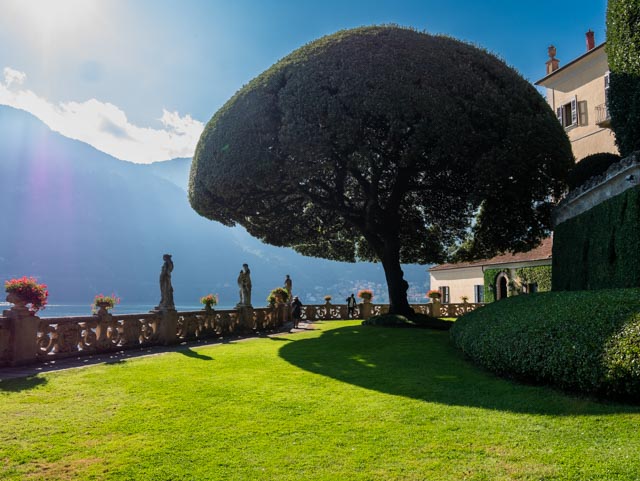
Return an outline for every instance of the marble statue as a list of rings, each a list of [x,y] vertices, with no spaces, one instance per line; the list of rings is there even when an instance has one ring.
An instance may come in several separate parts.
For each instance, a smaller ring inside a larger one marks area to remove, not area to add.
[[[251,302],[251,293],[252,285],[251,281],[250,270],[247,264],[243,264],[243,267],[239,274],[237,281],[239,289],[240,300],[237,306],[240,307],[252,307]]]
[[[173,288],[171,282],[171,276],[174,266],[171,254],[164,254],[163,257],[164,262],[161,271],[159,280],[160,284],[161,298],[159,305],[154,309],[159,310],[166,310],[170,309],[174,311],[175,307],[173,293]]]

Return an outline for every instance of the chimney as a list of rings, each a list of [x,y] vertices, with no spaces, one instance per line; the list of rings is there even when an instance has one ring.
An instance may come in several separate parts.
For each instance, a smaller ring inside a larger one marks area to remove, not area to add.
[[[590,30],[586,33],[586,42],[587,52],[591,50],[595,47],[595,43],[594,32]]]
[[[548,47],[548,55],[550,59],[546,63],[546,72],[548,76],[550,74],[559,68],[559,60],[555,58],[556,52],[556,48],[552,45]]]

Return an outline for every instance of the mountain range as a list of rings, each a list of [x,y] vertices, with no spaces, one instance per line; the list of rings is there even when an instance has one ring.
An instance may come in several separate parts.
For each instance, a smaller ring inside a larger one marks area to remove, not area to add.
[[[362,263],[348,264],[301,256],[292,250],[265,245],[238,227],[230,228],[203,218],[192,210],[187,200],[187,186],[191,159],[180,158],[151,164],[137,164],[117,159],[82,142],[65,137],[53,131],[31,114],[5,106],[0,106],[0,204],[2,211],[0,238],[0,281],[23,275],[34,276],[49,286],[51,303],[90,303],[94,295],[116,293],[125,304],[156,303],[159,297],[158,279],[164,253],[172,254],[174,263],[173,281],[176,303],[195,304],[201,296],[211,292],[220,294],[221,304],[229,306],[238,302],[237,275],[243,263],[248,263],[252,272],[254,306],[264,305],[268,291],[282,284],[287,273],[294,281],[293,291],[306,303],[321,302],[324,295],[331,295],[340,302],[358,288],[372,287],[377,301],[384,302],[387,297],[383,271],[379,264]],[[403,266],[415,301],[419,300],[427,290],[428,276],[424,266]]]

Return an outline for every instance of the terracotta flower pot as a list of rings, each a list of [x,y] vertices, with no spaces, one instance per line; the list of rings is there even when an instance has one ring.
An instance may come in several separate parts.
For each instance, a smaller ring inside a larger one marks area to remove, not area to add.
[[[108,313],[108,309],[112,309],[111,303],[103,301],[101,302],[96,302],[95,305],[98,308],[97,315],[107,314]]]
[[[20,296],[17,293],[13,292],[8,292],[6,297],[6,301],[13,304],[17,308],[25,308],[27,302]]]

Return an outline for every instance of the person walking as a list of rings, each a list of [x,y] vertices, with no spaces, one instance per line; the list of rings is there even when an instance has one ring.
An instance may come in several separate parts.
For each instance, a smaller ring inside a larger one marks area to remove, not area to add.
[[[354,294],[353,293],[346,299],[348,310],[348,314],[349,318],[353,318],[355,314],[355,308],[357,304]]]
[[[294,328],[298,328],[300,320],[301,320],[301,312],[302,304],[298,297],[299,296],[294,296],[292,304],[292,312],[293,326]]]

